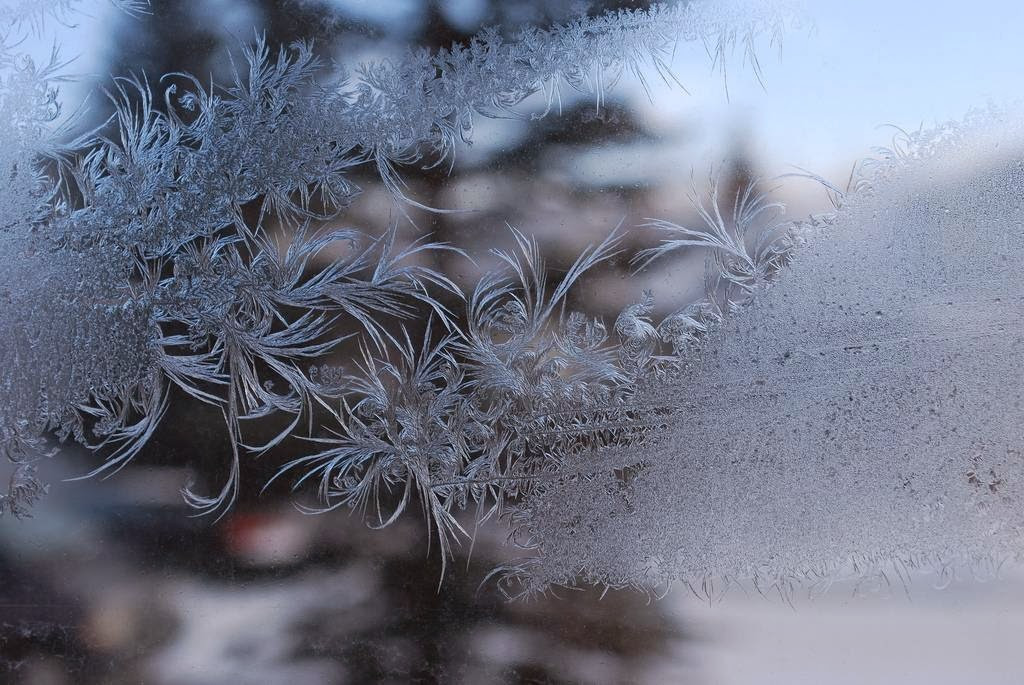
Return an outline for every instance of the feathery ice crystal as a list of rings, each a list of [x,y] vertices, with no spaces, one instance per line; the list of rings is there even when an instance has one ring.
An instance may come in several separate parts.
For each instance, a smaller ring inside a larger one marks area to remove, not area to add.
[[[1016,474],[1021,467],[1019,335],[1020,165],[978,172],[977,180],[947,188],[919,183],[966,143],[992,145],[978,126],[910,136],[863,176],[835,214],[822,221],[786,223],[754,182],[728,197],[713,178],[708,198],[694,198],[703,226],[648,220],[663,242],[631,257],[638,269],[683,247],[707,250],[705,298],[654,323],[650,292],[622,311],[613,325],[566,308],[567,294],[585,271],[623,252],[621,230],[585,251],[554,287],[535,239],[514,230],[515,250],[493,252],[507,268],[483,277],[468,294],[416,256],[453,247],[421,239],[399,250],[396,227],[376,240],[339,225],[359,192],[352,172],[370,164],[400,206],[427,208],[405,193],[401,170],[445,163],[478,116],[519,116],[516,106],[537,93],[555,110],[564,86],[602,97],[621,76],[674,78],[668,67],[674,42],[703,40],[717,63],[737,44],[758,72],[753,39],[782,32],[790,16],[774,6],[696,2],[604,14],[548,29],[524,28],[512,41],[487,31],[468,45],[365,66],[335,86],[317,82],[318,61],[310,44],[272,50],[260,40],[245,51],[247,70],[219,87],[178,72],[153,82],[123,77],[109,87],[116,114],[98,130],[71,139],[58,127],[60,63],[39,67],[15,48],[18,32],[74,10],[76,2],[0,5],[0,118],[3,122],[0,326],[4,332],[0,448],[17,467],[0,509],[21,517],[46,489],[34,477],[34,461],[72,439],[102,458],[92,475],[116,471],[139,454],[174,400],[206,403],[221,412],[232,448],[230,476],[217,494],[184,493],[199,511],[223,512],[236,497],[246,457],[270,452],[289,436],[305,436],[316,449],[283,465],[276,477],[316,486],[324,508],[355,507],[374,525],[390,524],[414,500],[422,504],[445,556],[464,531],[457,512],[472,508],[478,521],[500,517],[531,556],[499,570],[503,587],[530,592],[578,582],[646,587],[678,577],[708,596],[738,580],[789,593],[796,582],[819,584],[853,564],[859,576],[916,566],[947,569],[1017,556],[1022,547]],[[351,334],[359,339],[359,358],[343,370],[321,360]],[[254,445],[245,427],[268,415],[287,418],[279,434]],[[401,321],[425,315],[431,320],[422,340],[414,340]],[[143,3],[121,1],[122,10],[145,11]]]

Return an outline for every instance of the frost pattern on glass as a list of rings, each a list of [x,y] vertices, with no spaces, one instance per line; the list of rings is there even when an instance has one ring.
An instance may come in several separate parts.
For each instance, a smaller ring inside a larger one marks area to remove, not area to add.
[[[375,240],[339,225],[360,190],[350,178],[357,166],[372,165],[400,208],[423,205],[405,193],[400,171],[450,162],[458,138],[469,139],[474,116],[516,115],[515,107],[537,93],[556,111],[562,85],[590,93],[600,109],[604,93],[623,74],[674,80],[666,65],[674,40],[705,40],[714,61],[739,44],[756,71],[752,37],[784,27],[778,8],[695,2],[586,18],[549,30],[524,28],[512,42],[491,31],[463,47],[365,67],[335,84],[318,83],[312,46],[251,46],[234,81],[216,89],[187,74],[168,75],[158,90],[142,79],[117,79],[110,88],[116,116],[100,129],[59,145],[58,61],[41,68],[7,46],[0,61],[1,174],[6,181],[0,237],[0,329],[4,333],[0,448],[17,465],[0,509],[21,517],[46,489],[34,476],[34,461],[70,439],[98,453],[97,474],[114,472],[139,454],[175,398],[209,404],[222,413],[232,448],[230,476],[217,493],[183,493],[200,512],[222,512],[237,496],[244,461],[326,421],[311,453],[282,465],[277,477],[317,488],[323,509],[354,508],[376,526],[391,523],[414,501],[422,505],[444,555],[467,533],[456,514],[470,508],[478,521],[501,518],[530,556],[495,571],[503,588],[527,593],[577,582],[648,587],[677,577],[709,597],[738,580],[789,594],[801,582],[815,589],[846,573],[867,577],[913,569],[983,568],[1020,555],[1021,388],[1021,165],[1012,156],[990,165],[964,156],[1018,148],[1018,134],[991,135],[995,120],[906,136],[863,175],[834,217],[786,224],[755,182],[726,197],[713,179],[696,227],[656,217],[645,224],[662,242],[636,255],[624,255],[621,229],[586,250],[559,281],[550,277],[536,241],[513,228],[514,250],[493,252],[505,266],[464,294],[442,273],[416,263],[419,252],[453,249],[424,239],[399,249],[398,228]],[[655,322],[652,294],[643,292],[610,323],[564,308],[568,294],[584,272],[611,257],[630,257],[638,268],[693,246],[708,250],[705,298]],[[0,11],[9,35],[75,8],[76,2],[52,2]],[[320,361],[354,329],[361,342],[359,359],[342,370]],[[278,435],[254,445],[245,426],[268,415],[286,419]],[[399,324],[416,316],[430,320],[424,340],[414,340]],[[948,181],[950,165],[977,169],[969,183]],[[463,296],[464,313],[443,306],[441,294]]]
[[[87,9],[91,5],[96,3],[92,0],[0,0],[0,32],[11,38],[11,29],[29,28],[38,32],[44,29],[48,20],[55,20],[66,25],[73,25],[77,13]],[[106,0],[110,4],[129,15],[148,12],[150,0]]]
[[[961,569],[988,572],[1024,552],[1024,451],[1024,312],[1022,296],[1024,137],[994,116],[977,116],[974,123],[903,136],[867,173],[827,226],[802,228],[802,245],[773,287],[758,290],[750,305],[731,316],[682,362],[670,380],[656,382],[630,401],[658,418],[640,441],[596,449],[574,472],[534,490],[522,512],[523,533],[540,554],[510,572],[526,591],[576,582],[649,586],[681,578],[701,596],[715,598],[737,582],[789,598],[798,587],[814,592],[845,576],[897,584],[914,568],[936,572],[944,579]]]
[[[343,441],[355,441],[354,462],[313,455],[325,499],[364,506],[369,491],[398,482],[417,486],[440,531],[450,532],[452,499],[503,451],[505,435],[487,424],[510,395],[525,408],[548,397],[513,373],[491,368],[525,351],[507,341],[495,347],[489,339],[492,329],[509,334],[517,345],[543,336],[549,346],[562,341],[546,328],[566,291],[545,294],[538,248],[522,238],[523,254],[506,257],[535,292],[520,303],[500,277],[484,279],[471,301],[471,330],[455,332],[453,316],[437,301],[438,292],[455,289],[444,275],[413,263],[416,253],[449,248],[424,241],[397,250],[394,232],[375,240],[336,225],[360,190],[348,177],[357,166],[372,164],[401,207],[418,202],[402,194],[401,165],[434,166],[450,158],[456,138],[469,138],[474,115],[515,115],[512,107],[538,92],[556,109],[564,86],[594,94],[598,108],[604,93],[626,70],[642,78],[642,66],[669,80],[665,59],[676,41],[707,40],[716,60],[735,44],[749,50],[754,34],[779,31],[783,22],[774,9],[692,2],[585,18],[551,29],[523,28],[511,42],[490,31],[465,46],[365,66],[334,84],[316,83],[317,60],[308,44],[273,51],[261,40],[249,48],[233,82],[216,87],[179,72],[160,80],[116,79],[108,91],[116,113],[102,128],[70,141],[52,125],[58,118],[59,61],[40,68],[12,47],[4,47],[2,68],[4,222],[0,245],[5,264],[1,281],[5,401],[0,408],[0,449],[19,465],[2,508],[21,516],[45,488],[33,479],[33,460],[69,438],[99,453],[104,461],[91,475],[113,472],[138,455],[167,410],[173,390],[222,411],[233,449],[231,475],[220,491],[208,496],[186,491],[186,498],[202,511],[220,511],[236,497],[243,453],[261,454],[308,425],[315,410],[336,418]],[[356,326],[365,340],[365,367],[373,382],[309,366]],[[3,5],[4,46],[15,45],[18,33],[79,8],[75,1]],[[423,353],[391,332],[394,323],[427,310],[450,335],[427,341]],[[259,446],[246,440],[246,422],[274,414],[292,418],[278,435]],[[460,442],[434,453],[426,448],[447,420],[470,430],[470,454]],[[469,381],[445,363],[457,350],[479,366],[482,378]],[[576,354],[588,373],[608,373],[605,354],[583,346]],[[504,393],[478,410],[469,390]],[[577,344],[596,345],[597,324],[571,324],[590,333]],[[579,270],[607,256],[612,241],[580,262]],[[452,405],[425,404],[425,387]],[[143,3],[114,2],[128,12],[145,10]],[[343,254],[323,265],[327,249]],[[287,226],[283,236],[267,225]]]

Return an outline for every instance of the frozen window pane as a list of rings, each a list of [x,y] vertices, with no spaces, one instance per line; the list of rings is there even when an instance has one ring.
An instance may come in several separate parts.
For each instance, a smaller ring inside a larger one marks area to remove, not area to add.
[[[725,632],[690,631],[691,604],[645,601],[677,586],[710,600],[743,586],[701,619],[750,625],[759,591],[769,612],[806,593],[840,619],[847,590],[895,589],[950,606],[971,592],[971,621],[943,610],[939,624],[908,604],[863,602],[873,628],[857,642],[926,636],[942,676],[991,669],[994,681],[1018,681],[1017,650],[1002,645],[991,608],[1020,585],[961,583],[937,600],[926,582],[1021,572],[1020,288],[1022,153],[1019,110],[998,108],[961,118],[969,106],[1020,81],[1015,9],[833,4],[801,10],[782,2],[503,1],[366,3],[343,0],[0,0],[0,484],[0,668],[4,682],[626,682],[725,681],[713,657]],[[775,620],[760,637],[825,653]],[[882,149],[875,123],[926,121]],[[757,649],[726,649],[734,675]],[[811,683],[835,680],[812,673],[822,654],[798,661]],[[749,670],[795,682],[779,664]]]
[[[987,574],[1021,553],[1022,400],[1020,278],[1022,188],[1021,138],[1011,113],[976,116],[971,123],[899,138],[900,152],[872,167],[827,226],[803,226],[791,265],[691,353],[671,379],[655,383],[627,404],[655,429],[627,445],[600,449],[593,461],[602,468],[546,486],[532,498],[527,526],[542,553],[530,577],[541,582],[571,583],[581,569],[590,582],[647,584],[681,577],[702,594],[722,593],[732,581],[752,581],[758,589],[790,595],[794,587],[818,588],[841,577],[906,579],[912,569],[946,575],[961,569]]]

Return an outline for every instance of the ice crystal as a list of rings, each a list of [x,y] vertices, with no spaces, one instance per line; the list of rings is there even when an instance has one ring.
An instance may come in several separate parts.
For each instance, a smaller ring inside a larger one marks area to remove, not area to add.
[[[6,30],[10,28],[17,29],[28,27],[37,32],[43,31],[48,19],[67,25],[73,25],[76,13],[88,7],[88,0],[1,0],[0,5],[0,27]],[[128,14],[137,14],[146,13],[149,8],[149,0],[107,0],[110,4]]]
[[[1024,170],[1020,131],[994,118],[905,136],[864,177],[826,228],[802,230],[805,241],[771,289],[756,288],[754,300],[707,337],[672,376],[631,398],[630,405],[662,410],[641,441],[596,448],[575,472],[536,488],[529,497],[520,521],[539,556],[513,571],[528,590],[560,584],[656,585],[663,580],[683,579],[700,595],[715,598],[735,582],[789,597],[798,586],[814,591],[845,575],[896,582],[914,568],[948,575],[960,569],[990,569],[1022,553],[1022,367],[1021,271]],[[721,252],[736,252],[722,239]]]
[[[648,67],[668,80],[667,57],[676,40],[707,40],[718,54],[759,32],[779,30],[779,14],[694,3],[586,17],[550,29],[524,28],[511,42],[489,31],[467,45],[364,66],[332,86],[315,81],[319,64],[310,45],[298,43],[274,52],[260,39],[244,51],[246,68],[225,85],[206,85],[187,73],[167,74],[155,90],[145,78],[116,78],[107,90],[115,114],[102,127],[72,139],[53,125],[60,113],[55,85],[61,78],[57,60],[39,69],[29,57],[4,47],[0,101],[5,143],[0,163],[8,183],[4,195],[2,311],[5,402],[0,410],[0,447],[20,468],[6,508],[19,512],[40,490],[21,486],[34,456],[69,438],[103,456],[93,475],[120,469],[137,455],[156,430],[174,392],[219,408],[232,444],[230,477],[214,495],[184,494],[203,511],[222,511],[237,494],[243,453],[263,453],[311,422],[314,411],[325,410],[339,419],[341,436],[378,441],[355,462],[328,460],[322,494],[355,505],[392,480],[417,486],[441,532],[453,532],[449,500],[466,501],[461,485],[433,489],[433,481],[512,468],[481,465],[480,457],[501,453],[506,434],[489,423],[512,401],[521,410],[549,402],[547,388],[587,395],[589,378],[618,377],[607,352],[551,330],[568,287],[591,262],[603,259],[610,242],[582,259],[557,291],[547,294],[538,248],[520,235],[521,255],[500,255],[518,271],[525,291],[515,292],[499,278],[485,278],[471,298],[469,329],[429,343],[418,357],[411,342],[394,334],[393,322],[432,310],[439,330],[455,331],[453,316],[436,298],[456,287],[442,274],[412,262],[418,253],[449,248],[422,240],[398,250],[395,231],[375,240],[336,224],[360,190],[350,177],[357,166],[372,165],[401,206],[420,204],[403,194],[402,165],[434,166],[451,157],[457,138],[469,139],[474,116],[516,115],[515,106],[537,92],[554,108],[564,86],[594,94],[597,104],[621,73]],[[365,338],[365,370],[387,369],[370,384],[347,377],[328,386],[312,378],[308,367],[356,329]],[[9,35],[77,9],[78,2],[9,3],[0,17]],[[459,444],[436,453],[419,444],[450,419],[466,429],[471,456]],[[250,420],[277,414],[289,417],[285,429],[262,445],[250,444],[243,429]],[[456,349],[464,355],[468,371],[438,364]],[[434,404],[420,406],[434,392],[451,405],[449,418]],[[144,9],[138,2],[115,2],[128,12]],[[565,382],[562,367],[577,368],[578,378]],[[323,263],[327,249],[343,255]],[[565,361],[552,353],[565,347]]]
[[[246,460],[298,435],[314,448],[281,466],[276,478],[315,488],[323,509],[356,508],[372,526],[386,526],[417,502],[445,556],[466,532],[460,512],[505,522],[529,557],[497,570],[503,588],[531,591],[579,583],[647,586],[678,578],[709,597],[738,580],[789,594],[798,582],[818,587],[852,567],[856,575],[985,565],[1021,554],[1020,285],[1022,166],[1004,153],[999,164],[962,159],[962,150],[997,154],[1020,142],[1018,134],[987,135],[991,122],[902,136],[847,192],[832,188],[838,212],[822,221],[788,223],[757,181],[727,193],[713,177],[707,197],[693,197],[702,224],[689,227],[661,217],[644,223],[662,242],[631,257],[637,268],[684,248],[707,252],[705,297],[657,321],[652,293],[643,292],[610,323],[568,308],[570,291],[588,269],[623,254],[622,226],[584,251],[559,280],[551,277],[536,239],[510,228],[514,249],[492,251],[504,269],[486,275],[467,293],[416,256],[454,248],[422,238],[406,244],[397,224],[378,238],[344,227],[345,212],[358,197],[355,171],[371,167],[401,209],[426,207],[408,193],[401,174],[451,161],[459,139],[470,139],[474,117],[553,115],[565,87],[591,94],[596,109],[621,75],[676,81],[667,64],[675,41],[703,40],[716,64],[737,44],[758,73],[752,37],[779,32],[786,20],[776,7],[697,2],[585,17],[550,29],[524,28],[510,40],[493,30],[462,46],[364,66],[334,84],[320,82],[314,48],[302,42],[273,51],[262,39],[245,49],[245,67],[227,84],[207,85],[189,74],[115,79],[107,89],[115,114],[98,129],[73,138],[57,129],[59,61],[40,67],[4,40],[0,67],[0,174],[5,179],[0,230],[0,331],[4,333],[0,449],[17,465],[0,509],[21,517],[46,488],[35,479],[34,460],[71,440],[98,454],[96,474],[117,471],[141,453],[173,400],[206,403],[222,414],[231,447],[228,479],[215,494],[183,493],[200,512],[223,512],[236,498]],[[0,6],[7,36],[75,8],[66,1]],[[266,417],[284,418],[277,433],[256,445],[247,426]],[[325,362],[327,354],[351,337],[359,353],[342,368]],[[429,321],[421,341],[403,326],[412,318]],[[975,170],[969,181],[949,180],[949,165]],[[542,98],[541,112],[522,115],[526,99]]]

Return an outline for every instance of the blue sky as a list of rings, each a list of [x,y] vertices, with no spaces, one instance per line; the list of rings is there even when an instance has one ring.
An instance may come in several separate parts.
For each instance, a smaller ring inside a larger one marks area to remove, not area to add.
[[[673,68],[690,91],[690,95],[656,86],[652,105],[634,82],[620,85],[643,109],[644,117],[655,130],[698,147],[686,154],[687,158],[723,159],[732,150],[737,132],[743,132],[744,143],[768,175],[787,172],[794,164],[842,181],[853,160],[871,153],[871,146],[886,144],[893,132],[879,127],[885,123],[913,129],[963,117],[972,107],[1018,102],[1024,93],[1024,47],[1019,34],[1024,22],[1024,4],[1009,2],[885,2],[881,0],[829,1],[804,5],[815,28],[786,34],[780,51],[761,46],[766,88],[762,89],[737,52],[729,72],[729,100],[725,97],[721,76],[708,70],[708,58],[697,44],[680,49]],[[57,29],[65,56],[80,56],[71,71],[101,73],[105,70],[106,30],[113,18],[106,3],[94,3],[92,16],[79,19],[79,30]],[[335,0],[385,16],[390,13],[408,19],[414,0]],[[211,19],[233,23],[248,16],[240,2],[211,0]],[[474,2],[449,0],[448,14],[476,13]],[[82,93],[73,84],[65,88],[71,102]]]
[[[787,34],[780,51],[762,54],[766,91],[741,64],[738,54],[729,76],[729,102],[724,98],[720,76],[708,73],[706,56],[689,50],[676,65],[693,97],[669,93],[657,98],[647,114],[664,125],[693,118],[707,129],[719,129],[726,137],[733,128],[749,127],[749,145],[767,165],[794,164],[825,172],[869,153],[872,146],[886,144],[893,133],[878,126],[891,123],[909,129],[960,119],[972,108],[1020,101],[1024,87],[1024,46],[1019,32],[1024,23],[1024,5],[1010,2],[884,2],[880,0],[807,3],[807,14],[815,23],[815,29]]]

